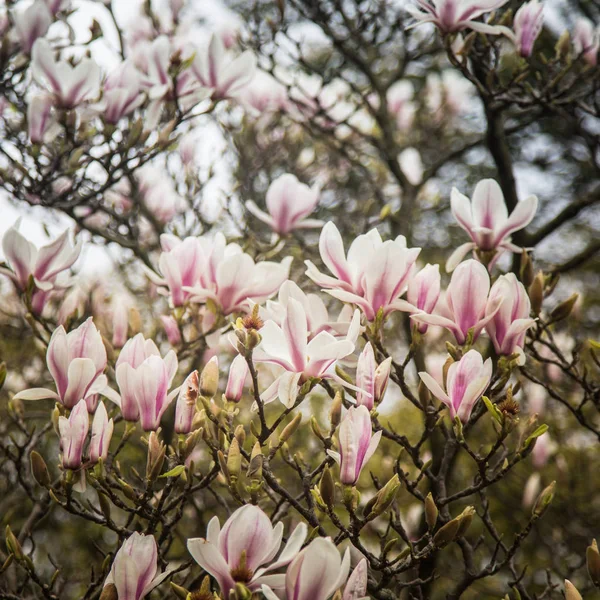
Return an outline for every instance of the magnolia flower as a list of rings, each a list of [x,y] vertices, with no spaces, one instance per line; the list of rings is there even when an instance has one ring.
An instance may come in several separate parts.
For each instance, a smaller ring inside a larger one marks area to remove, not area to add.
[[[245,358],[241,355],[237,355],[233,360],[230,367],[226,389],[224,395],[227,401],[232,402],[240,402],[249,370],[248,364]]]
[[[96,105],[96,109],[102,112],[104,120],[108,123],[115,124],[123,117],[128,115],[143,103],[144,99],[144,95],[140,93],[141,81],[141,76],[131,61],[127,60],[120,64],[117,68],[108,75],[103,84],[103,92],[102,101]]]
[[[15,11],[13,15],[16,32],[22,49],[25,54],[30,54],[35,41],[45,35],[53,21],[53,16],[44,0],[35,0],[28,8],[22,11]]]
[[[413,123],[416,111],[416,106],[413,101],[414,93],[414,88],[412,83],[407,80],[402,80],[396,82],[388,88],[386,95],[388,111],[396,118],[396,124],[399,130],[403,132],[407,131]]]
[[[446,387],[446,392],[433,377],[426,372],[419,372],[420,377],[431,393],[448,407],[453,420],[457,415],[464,424],[468,421],[475,403],[480,399],[488,386],[492,375],[492,362],[490,357],[484,362],[480,353],[475,350],[470,350],[457,362],[452,363],[448,369]]]
[[[228,98],[239,98],[241,93],[253,78],[256,70],[256,57],[252,52],[246,51],[234,59],[229,58],[220,36],[213,34],[206,49],[197,52],[191,67],[192,71],[202,86],[212,90],[212,99],[217,100]]]
[[[418,313],[423,312],[427,314],[432,314],[437,306],[440,294],[440,280],[439,265],[434,265],[428,264],[423,268],[409,281],[406,301],[400,300],[396,302],[398,309],[412,313]],[[418,323],[418,329],[420,333],[426,333],[428,326],[426,323]]]
[[[41,313],[50,291],[55,288],[60,287],[58,279],[60,274],[70,268],[78,258],[82,247],[81,238],[74,246],[70,242],[67,229],[56,240],[38,249],[18,231],[20,224],[20,218],[4,235],[2,242],[2,247],[5,258],[11,270],[0,268],[0,272],[10,277],[21,292],[28,289],[30,277],[34,278],[35,288],[32,297],[32,310],[37,314]]]
[[[174,428],[176,433],[186,434],[191,432],[193,428],[193,422],[196,415],[196,403],[199,391],[199,375],[197,370],[193,370],[188,376],[179,390],[175,411],[175,423]]]
[[[181,212],[182,201],[174,188],[172,179],[161,170],[151,166],[147,166],[137,171],[138,187],[140,193],[145,207],[152,215],[155,219],[164,224],[172,220],[174,216]]]
[[[424,93],[425,97],[424,99],[427,107],[436,121],[440,121],[446,117],[453,117],[469,110],[471,97],[474,90],[473,84],[460,73],[452,69],[444,69],[440,76],[436,73],[428,73]]]
[[[281,285],[278,295],[277,301],[267,300],[265,308],[261,308],[260,314],[264,321],[272,320],[280,326],[285,315],[287,304],[291,298],[301,303],[306,313],[309,340],[322,331],[327,331],[337,337],[346,335],[352,320],[353,312],[350,306],[344,306],[335,320],[330,317],[326,306],[322,298],[317,294],[303,292],[295,282],[288,280]]]
[[[118,293],[113,296],[110,306],[110,311],[112,334],[112,344],[114,348],[121,348],[126,343],[129,329],[130,313],[137,313],[133,300],[129,295]]]
[[[476,249],[485,252],[498,251],[490,263],[491,268],[503,250],[520,253],[521,249],[510,242],[510,235],[516,231],[523,229],[531,222],[536,213],[538,202],[537,197],[533,195],[518,203],[509,217],[501,188],[495,180],[486,179],[479,182],[475,189],[472,201],[453,187],[451,195],[451,206],[452,212],[459,225],[468,233],[472,241],[458,247],[449,258],[446,265],[447,272],[451,272],[469,251]]]
[[[226,244],[225,237],[219,232],[211,242],[208,238],[200,239],[205,249],[206,262],[197,285],[187,291],[192,292],[192,301],[203,303],[211,299],[220,309],[224,315],[243,310],[249,300],[259,303],[273,295],[288,277],[292,257],[288,257],[279,264],[274,262],[266,261],[255,263],[251,256],[243,252],[240,246],[234,243]]]
[[[377,367],[374,354],[370,341],[365,346],[358,360],[356,375],[356,385],[358,389],[356,396],[356,404],[366,406],[369,411],[383,399],[388,382],[391,368],[392,358],[388,357]]]
[[[307,266],[306,275],[331,295],[341,301],[356,304],[362,309],[369,321],[373,321],[379,310],[383,310],[384,316],[396,310],[394,303],[405,290],[420,248],[407,248],[404,236],[399,236],[394,240],[382,241],[379,233],[375,228],[366,234],[358,236],[351,245],[346,258],[342,238],[334,223],[330,222],[324,226],[320,236],[319,247],[321,258],[334,277],[321,273],[311,261],[304,261]]]
[[[477,261],[470,259],[459,265],[453,274],[445,296],[447,307],[447,317],[440,314],[428,314],[424,312],[413,313],[411,317],[416,323],[441,326],[451,331],[459,344],[465,344],[471,331],[473,342],[477,339],[483,329],[494,316],[501,305],[502,298],[496,297],[493,302],[488,302],[488,295],[490,288],[490,280],[489,275],[485,267]]]
[[[31,143],[40,144],[44,142],[44,136],[48,129],[51,123],[51,114],[54,100],[52,95],[48,94],[39,94],[32,97],[28,104],[27,113],[28,132]]]
[[[70,0],[44,0],[49,9],[54,16],[61,11],[69,9],[70,4]]]
[[[155,343],[151,339],[146,340],[140,332],[127,342],[121,351],[115,366],[116,381],[119,387],[120,394],[109,398],[120,406],[124,419],[128,421],[136,421],[140,419],[143,429],[147,431],[156,430],[159,426],[161,418],[178,389],[173,390],[169,395],[168,390],[177,371],[178,363],[175,352],[171,349],[163,359]]]
[[[101,459],[106,460],[110,443],[112,436],[114,427],[113,418],[109,420],[104,403],[100,402],[95,412],[92,424],[92,430],[89,451],[89,458],[92,463],[96,463]]]
[[[54,52],[46,39],[40,39],[35,42],[32,52],[32,70],[34,79],[54,95],[58,104],[67,109],[73,108],[86,100],[91,100],[98,96],[100,87],[100,69],[94,61],[88,58],[81,58],[75,68],[67,60],[54,61]]]
[[[514,353],[519,353],[523,362],[525,358],[522,350],[527,330],[535,323],[535,319],[529,318],[531,307],[530,301],[524,286],[512,272],[498,278],[490,290],[486,311],[495,312],[492,318],[486,325],[486,331],[492,340],[496,353],[500,355],[510,355]],[[498,301],[501,301],[500,309],[494,309]]]
[[[350,562],[350,549],[346,550],[342,561],[336,547],[330,538],[318,537],[299,553],[288,567],[285,576],[285,592],[287,600],[328,600],[345,582],[348,577]],[[279,600],[279,596],[267,584],[262,586],[262,592],[268,600]]]
[[[180,344],[182,340],[180,330],[177,322],[174,317],[170,316],[161,315],[160,318],[162,323],[169,342],[172,346],[176,346]]]
[[[146,535],[135,532],[125,541],[115,556],[110,572],[103,586],[115,585],[117,600],[140,600],[145,597],[167,577],[178,565],[168,566],[164,573],[157,573],[157,546],[154,537],[150,535]]]
[[[71,319],[76,321],[81,319],[86,313],[86,308],[90,294],[80,286],[76,285],[70,289],[68,293],[64,297],[59,308],[57,318],[59,324],[64,325]]]
[[[324,224],[319,220],[306,218],[315,208],[319,199],[319,188],[310,188],[306,185],[299,182],[295,176],[290,174],[284,174],[272,182],[266,194],[266,203],[268,214],[263,211],[252,201],[246,202],[246,207],[252,214],[265,223],[275,232],[281,235],[285,235],[296,229],[302,229],[320,227]]]
[[[81,466],[82,462],[83,447],[89,430],[89,418],[85,400],[80,400],[74,407],[69,417],[59,416],[58,426],[60,438],[60,445],[62,453],[62,465],[64,469],[77,469]]]
[[[278,396],[280,401],[288,408],[294,406],[298,393],[298,386],[310,378],[329,378],[337,380],[345,386],[357,389],[336,376],[334,368],[335,362],[350,355],[354,350],[360,323],[359,312],[355,311],[352,324],[345,339],[337,339],[326,331],[322,331],[308,342],[307,316],[302,303],[290,298],[287,305],[285,315],[280,327],[273,321],[267,321],[261,331],[262,342],[254,352],[253,357],[256,362],[265,362],[281,366],[285,370],[265,391],[261,396],[265,402],[270,402]]]
[[[506,4],[509,0],[416,0],[417,7],[411,6],[407,7],[408,12],[418,20],[412,27],[425,23],[432,23],[445,34],[452,33],[468,29],[488,34],[501,34],[501,27],[488,25],[490,24],[474,21],[485,13],[490,12]]]
[[[276,558],[281,546],[284,526],[280,521],[274,528],[269,518],[259,507],[252,505],[245,505],[235,511],[221,529],[218,517],[213,517],[207,526],[207,538],[192,538],[187,541],[188,550],[194,559],[202,568],[216,579],[225,598],[229,598],[230,592],[235,589],[236,583],[241,583],[252,592],[258,592],[263,584],[279,590],[284,587],[285,575],[266,575],[271,571],[287,565],[296,557],[307,534],[307,526],[301,522],[293,531],[280,555]]]
[[[372,427],[370,413],[366,406],[362,405],[357,407],[351,407],[346,414],[341,423],[338,436],[339,440],[339,453],[330,450],[326,451],[340,466],[340,482],[345,485],[356,485],[362,469],[377,449],[382,434],[381,430],[372,435]]]
[[[368,568],[367,561],[364,557],[356,566],[348,579],[342,596],[342,600],[369,600],[366,594],[368,581]]]
[[[600,46],[600,36],[597,27],[589,20],[585,18],[581,18],[576,21],[573,36],[573,42],[575,50],[577,54],[582,54],[585,61],[592,66],[596,66],[597,62],[598,50]]]
[[[97,393],[106,391],[107,379],[103,372],[106,366],[107,360],[106,350],[103,343],[101,335],[90,317],[76,329],[67,334],[63,326],[59,326],[53,333],[50,340],[46,356],[48,368],[56,384],[57,392],[43,388],[33,388],[16,394],[15,399],[32,400],[51,398],[58,400],[67,408],[73,408],[80,400]]]
[[[515,15],[513,22],[513,31],[507,30],[507,36],[512,40],[521,56],[526,58],[531,55],[535,41],[541,32],[543,24],[543,5],[537,0],[531,0],[521,5]]]
[[[259,115],[266,113],[274,112],[287,109],[289,103],[286,87],[273,77],[264,71],[257,70],[255,75],[248,85],[244,88],[242,97],[240,98],[246,106]]]

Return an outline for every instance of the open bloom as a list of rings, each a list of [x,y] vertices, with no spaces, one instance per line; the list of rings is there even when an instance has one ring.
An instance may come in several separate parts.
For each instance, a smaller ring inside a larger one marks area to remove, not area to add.
[[[319,537],[315,539],[297,555],[288,567],[285,576],[285,592],[287,600],[328,600],[347,581],[350,564],[350,557],[349,550],[346,551],[342,560],[336,547],[330,538]],[[267,585],[262,585],[262,592],[268,600],[278,600],[278,595]]]
[[[120,407],[126,421],[136,421],[140,419],[143,429],[147,431],[155,430],[159,427],[161,418],[178,389],[174,390],[169,394],[168,390],[177,371],[178,363],[175,352],[171,349],[163,359],[155,343],[151,339],[146,340],[141,332],[126,343],[122,350],[116,363],[115,372],[121,396],[111,397]]]
[[[573,42],[575,50],[577,54],[582,54],[585,61],[592,66],[596,66],[597,62],[598,50],[600,46],[600,36],[598,32],[598,28],[589,20],[585,18],[581,18],[576,21],[573,36]]]
[[[368,580],[368,570],[367,561],[364,557],[356,566],[348,579],[342,596],[342,600],[368,600],[367,594],[366,596]]]
[[[34,277],[35,289],[32,296],[32,309],[36,314],[40,314],[44,306],[50,291],[61,286],[59,279],[60,274],[69,269],[76,261],[80,255],[82,244],[80,239],[74,246],[70,241],[67,229],[56,240],[38,249],[19,232],[20,219],[13,226],[6,231],[2,240],[2,247],[4,255],[10,269],[0,269],[0,273],[9,276],[20,290],[24,291],[28,288],[30,277]]]
[[[412,313],[411,318],[418,323],[441,326],[451,331],[459,344],[464,344],[471,329],[473,341],[477,339],[483,329],[494,316],[498,310],[502,301],[502,297],[496,297],[492,302],[488,303],[488,295],[490,288],[490,280],[489,275],[485,267],[477,261],[470,259],[460,264],[453,274],[445,296],[447,312],[446,316],[439,314],[428,314],[424,312]]]
[[[198,371],[194,370],[188,376],[181,387],[178,396],[176,404],[175,420],[175,424],[174,428],[176,433],[181,433],[186,434],[192,431],[194,418],[197,411],[196,406],[199,390],[199,378]]]
[[[480,399],[488,386],[492,375],[492,362],[490,357],[484,362],[480,353],[475,350],[470,350],[460,360],[450,365],[447,375],[446,391],[444,391],[438,382],[426,372],[419,372],[420,378],[434,396],[444,403],[450,409],[450,414],[453,419],[457,416],[464,424],[468,421],[475,403]]]
[[[351,407],[342,420],[339,431],[339,453],[328,450],[328,454],[340,465],[340,480],[343,485],[355,485],[363,468],[377,449],[382,434],[381,430],[372,435],[372,425],[369,411],[366,406],[362,405],[357,407]]]
[[[73,108],[86,100],[91,100],[98,96],[100,87],[100,69],[94,61],[88,58],[81,58],[74,68],[67,60],[54,61],[54,52],[47,40],[38,38],[33,47],[32,54],[32,69],[34,79],[54,95],[58,103],[64,108]]]
[[[153,535],[146,535],[135,532],[125,541],[115,556],[110,572],[103,586],[114,585],[119,600],[140,600],[145,597],[157,586],[175,569],[176,565],[169,567],[162,573],[158,573],[157,564],[157,546]]]
[[[511,234],[526,227],[532,220],[536,213],[538,202],[537,197],[532,195],[521,201],[517,205],[509,216],[501,188],[495,180],[487,179],[478,182],[471,201],[454,187],[451,194],[451,206],[452,212],[459,225],[468,233],[472,241],[458,247],[447,261],[446,268],[448,272],[452,271],[469,251],[477,249],[486,252],[507,250],[511,252],[520,253],[521,249],[510,242]],[[499,251],[494,258],[498,259]],[[492,260],[490,267],[496,262]]]
[[[53,21],[53,17],[45,1],[43,0],[35,0],[28,8],[22,11],[16,11],[13,15],[16,32],[18,36],[21,48],[25,54],[30,54],[32,48],[36,40],[45,35]]]
[[[111,124],[116,124],[122,117],[126,116],[132,112],[144,102],[144,96],[141,92],[141,76],[131,61],[124,61],[113,71],[106,78],[103,85],[103,92],[102,101],[95,106],[102,114],[105,121]]]
[[[498,299],[502,301],[501,305],[486,326],[486,331],[492,340],[496,353],[502,355],[510,355],[514,353],[520,353],[524,362],[523,348],[526,332],[534,323],[535,319],[530,318],[531,304],[526,291],[522,283],[518,281],[514,273],[509,273],[498,278],[491,289],[488,301],[489,311],[493,312]]]
[[[341,301],[355,304],[361,308],[369,321],[374,320],[379,310],[383,310],[384,316],[397,309],[394,303],[405,291],[420,248],[407,248],[406,239],[402,236],[384,242],[376,229],[358,237],[352,242],[346,257],[341,235],[333,222],[327,222],[320,235],[319,248],[322,260],[334,277],[321,273],[311,261],[304,261],[307,266],[306,275],[331,295]]]
[[[95,413],[92,424],[92,431],[90,443],[89,454],[90,461],[94,463],[98,462],[100,458],[106,460],[110,443],[112,437],[114,426],[113,419],[108,420],[108,415],[104,403],[100,402]]]
[[[85,400],[80,400],[75,406],[68,418],[60,415],[58,425],[60,437],[60,444],[62,455],[62,465],[64,469],[78,469],[82,463],[82,458],[83,448],[89,429],[89,418]]]
[[[296,229],[303,229],[323,226],[323,221],[305,218],[315,209],[319,199],[319,189],[311,188],[301,182],[292,174],[284,174],[273,181],[269,187],[266,196],[267,214],[263,211],[252,201],[245,202],[247,209],[259,219],[267,224],[274,232],[284,235]]]
[[[358,359],[356,375],[356,385],[358,389],[356,397],[357,404],[366,406],[369,411],[382,400],[388,383],[391,368],[392,358],[388,357],[379,365],[376,364],[374,353],[371,343],[369,342],[365,346]]]
[[[503,28],[474,20],[485,13],[490,12],[506,4],[509,0],[416,0],[417,7],[410,6],[406,8],[417,20],[416,26],[423,23],[432,23],[444,33],[452,33],[468,29],[488,34],[500,34]]]
[[[281,366],[285,370],[262,395],[264,402],[271,402],[277,395],[284,406],[292,407],[298,395],[298,385],[310,378],[332,378],[349,387],[346,382],[338,378],[334,370],[335,363],[353,353],[359,330],[359,313],[356,311],[346,338],[339,340],[326,331],[322,331],[308,342],[307,315],[301,303],[291,298],[287,305],[285,315],[280,326],[273,321],[267,321],[261,331],[262,342],[253,354],[255,362],[265,362]]]
[[[543,5],[537,0],[530,0],[529,2],[523,3],[516,13],[513,22],[513,27],[514,33],[509,30],[508,37],[512,40],[521,56],[528,57],[532,54],[534,44],[542,29],[543,23]]]
[[[401,310],[412,313],[423,312],[429,314],[433,313],[437,305],[440,294],[441,280],[439,270],[439,265],[434,265],[428,264],[409,280],[407,295],[407,301],[399,300],[395,303],[399,310]],[[418,332],[425,333],[428,327],[427,323],[418,323]]]
[[[103,372],[106,366],[107,360],[106,350],[103,343],[101,335],[90,317],[76,329],[67,334],[63,326],[59,326],[52,334],[49,344],[46,357],[48,367],[56,385],[57,392],[43,388],[34,388],[20,392],[14,397],[25,400],[33,400],[51,398],[58,400],[67,408],[73,408],[79,401],[97,393],[105,391],[107,380]]]
[[[252,52],[246,51],[234,58],[230,57],[224,46],[220,36],[213,34],[207,47],[197,52],[191,67],[192,71],[202,86],[211,90],[213,99],[238,98],[240,94],[253,78],[256,71],[256,57]]]
[[[187,547],[194,560],[207,572],[216,579],[225,598],[229,598],[229,592],[235,588],[236,583],[241,583],[253,592],[259,591],[264,584],[279,590],[284,587],[285,575],[266,575],[271,571],[289,564],[297,555],[307,534],[307,526],[301,522],[293,531],[280,555],[276,558],[281,546],[284,526],[280,521],[274,528],[269,518],[259,507],[252,505],[245,505],[235,511],[221,529],[218,517],[213,517],[207,526],[207,538],[193,538],[188,540]]]

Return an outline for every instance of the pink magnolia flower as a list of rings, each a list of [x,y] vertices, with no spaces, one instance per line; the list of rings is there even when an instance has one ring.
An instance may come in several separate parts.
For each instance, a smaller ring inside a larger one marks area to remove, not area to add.
[[[441,280],[439,270],[439,265],[434,265],[428,264],[423,268],[409,281],[407,295],[407,301],[402,300],[396,301],[396,306],[401,310],[412,313],[418,313],[423,312],[427,314],[432,314],[437,306],[440,294]],[[425,333],[429,326],[425,323],[418,323],[418,329],[420,333]]]
[[[411,27],[425,23],[432,23],[445,34],[452,33],[468,29],[488,34],[501,34],[501,28],[497,26],[492,26],[486,23],[474,21],[485,13],[490,12],[506,4],[509,0],[416,0],[417,7],[407,6],[408,12],[417,19],[417,23]]]
[[[486,331],[492,340],[496,353],[500,355],[510,355],[514,353],[520,353],[523,363],[525,359],[523,348],[526,332],[535,322],[535,319],[530,318],[531,304],[527,293],[522,283],[518,281],[514,273],[509,273],[498,278],[492,287],[489,295],[486,312],[494,312],[492,319],[486,324]],[[500,309],[496,309],[497,301],[501,301]]]
[[[419,372],[420,378],[434,396],[447,406],[453,420],[457,415],[464,424],[468,421],[475,403],[480,399],[488,386],[492,375],[492,362],[490,357],[484,362],[480,353],[475,350],[469,350],[458,362],[454,362],[449,368],[447,375],[446,391],[444,391],[437,381],[426,372]]]
[[[28,105],[27,112],[28,132],[31,143],[38,144],[43,143],[45,134],[48,130],[51,123],[51,113],[54,102],[53,96],[49,94],[39,94],[32,97]]]
[[[241,355],[237,355],[233,360],[230,367],[226,389],[224,395],[228,402],[239,402],[242,397],[245,384],[249,372],[249,368],[246,359]]]
[[[94,107],[102,112],[104,120],[108,123],[115,124],[122,118],[130,114],[144,102],[144,96],[141,92],[141,76],[131,61],[126,60],[107,76],[103,85],[103,92],[102,101]]]
[[[101,335],[90,317],[76,329],[67,334],[63,326],[59,326],[52,334],[49,344],[46,357],[48,367],[56,385],[57,392],[43,388],[34,388],[20,392],[14,397],[25,400],[33,400],[51,398],[58,400],[67,408],[73,408],[80,400],[97,393],[105,391],[107,384],[107,379],[103,372],[106,366],[107,360],[106,350],[103,343]]]
[[[387,91],[386,95],[388,110],[396,119],[396,125],[400,131],[405,132],[412,126],[416,112],[416,106],[413,101],[414,95],[414,88],[412,83],[407,80],[402,80],[394,83]]]
[[[600,46],[600,36],[598,32],[598,28],[589,20],[585,18],[581,18],[576,21],[573,36],[573,42],[575,50],[577,54],[582,54],[585,61],[592,66],[596,66],[597,62],[598,50]]]
[[[368,600],[367,594],[366,596],[368,580],[368,568],[367,561],[364,557],[356,566],[348,579],[342,596],[342,600]]]
[[[276,558],[281,546],[284,526],[280,521],[274,528],[269,518],[258,506],[245,505],[235,511],[221,529],[218,517],[213,517],[207,526],[207,538],[192,538],[187,541],[188,550],[194,559],[202,568],[216,579],[224,597],[228,598],[231,590],[235,589],[236,583],[242,583],[252,592],[260,591],[262,585],[268,585],[278,590],[284,587],[285,575],[266,575],[271,571],[287,565],[296,557],[307,534],[307,526],[301,522],[293,531],[280,555]]]
[[[331,295],[341,301],[355,304],[361,308],[369,321],[373,321],[381,308],[385,316],[397,309],[394,303],[405,291],[417,257],[421,248],[407,248],[406,239],[402,236],[384,242],[376,229],[357,237],[351,245],[346,258],[342,238],[334,223],[330,222],[324,226],[320,236],[319,249],[322,260],[334,277],[321,273],[311,261],[304,261],[307,266],[306,275]]]
[[[310,188],[306,185],[299,182],[295,176],[290,174],[284,174],[273,181],[269,187],[266,196],[267,214],[263,211],[252,201],[246,202],[246,207],[252,214],[265,223],[275,232],[281,235],[285,235],[296,229],[302,229],[320,227],[324,224],[321,220],[305,218],[315,209],[319,199],[319,188]]]
[[[175,317],[162,315],[160,317],[162,323],[169,342],[172,346],[177,346],[181,343],[182,339],[180,330]]]
[[[33,47],[32,54],[32,70],[34,79],[54,95],[58,104],[64,108],[71,109],[87,100],[91,100],[99,96],[100,86],[100,69],[94,61],[88,58],[81,58],[74,68],[67,60],[54,61],[54,52],[47,40],[38,38]]]
[[[220,36],[213,34],[206,48],[197,52],[191,67],[192,72],[202,86],[211,90],[213,99],[218,100],[229,98],[238,99],[246,86],[250,83],[256,72],[256,57],[252,52],[246,51],[235,58],[231,58],[227,52]]]
[[[515,15],[513,22],[513,27],[514,33],[509,30],[507,34],[516,46],[517,50],[522,57],[527,57],[531,56],[534,44],[542,29],[543,23],[543,5],[537,0],[531,0],[521,5]]]
[[[128,294],[116,293],[113,297],[110,306],[110,314],[112,333],[112,344],[114,348],[119,348],[123,347],[127,340],[129,328],[130,313],[135,310],[135,306],[133,300]]]
[[[44,0],[49,9],[54,16],[61,11],[69,9],[70,4],[70,0]]]
[[[496,261],[502,251],[520,253],[521,249],[510,242],[510,235],[516,231],[523,229],[531,222],[537,210],[538,200],[536,196],[530,196],[518,203],[509,217],[501,188],[495,180],[486,179],[479,182],[475,189],[472,201],[453,187],[451,197],[451,204],[452,212],[459,225],[468,233],[472,241],[462,245],[454,251],[448,260],[446,266],[447,271],[451,272],[462,259],[470,250],[497,251],[496,255],[490,264],[490,269]]]
[[[25,54],[30,54],[35,41],[46,34],[53,20],[53,16],[44,0],[35,0],[27,9],[20,11],[15,11],[13,15],[15,30],[19,39],[20,45]]]
[[[58,426],[60,437],[60,444],[62,455],[62,465],[64,469],[78,469],[82,463],[82,457],[84,444],[89,430],[89,418],[85,400],[80,400],[73,408],[68,418],[63,416],[59,416]]]
[[[273,113],[282,110],[287,110],[289,103],[286,87],[269,74],[263,71],[257,70],[255,76],[244,89],[242,100],[244,104],[259,115],[267,113]]]
[[[213,240],[201,237],[206,261],[197,284],[189,290],[192,294],[192,301],[203,303],[210,299],[218,306],[224,315],[243,310],[249,300],[260,303],[277,292],[282,283],[287,279],[292,258],[286,258],[280,263],[265,261],[255,263],[251,256],[243,252],[240,246],[234,243],[226,244],[225,237],[219,231]]]
[[[138,186],[145,208],[152,214],[155,219],[164,224],[172,220],[182,209],[182,200],[175,190],[172,179],[166,173],[152,165],[148,165],[143,167],[137,171]]]
[[[376,364],[374,353],[371,343],[368,341],[359,357],[357,366],[356,377],[356,386],[359,390],[356,395],[356,404],[366,406],[369,411],[383,399],[388,382],[391,368],[392,358],[388,357],[379,365]]]
[[[0,272],[10,277],[21,292],[27,290],[30,277],[34,277],[35,289],[32,298],[32,309],[37,314],[41,313],[50,291],[64,286],[59,281],[60,274],[69,269],[77,260],[81,251],[82,243],[81,239],[74,245],[70,243],[68,230],[64,231],[56,240],[38,249],[18,231],[20,224],[20,218],[4,235],[2,242],[2,247],[5,258],[11,270],[0,268]]]
[[[168,566],[163,573],[158,573],[157,562],[157,546],[154,537],[150,535],[146,535],[135,532],[125,541],[115,556],[110,572],[105,582],[104,586],[111,584],[115,586],[118,600],[140,600],[144,598],[177,568],[177,565]]]
[[[352,324],[345,339],[337,339],[326,331],[322,331],[308,342],[307,314],[301,303],[291,298],[287,305],[285,315],[280,327],[273,321],[267,321],[260,331],[262,342],[254,351],[253,357],[256,362],[264,362],[281,366],[284,370],[261,396],[264,402],[270,402],[278,396],[280,401],[288,408],[294,406],[298,393],[298,386],[310,378],[327,378],[334,379],[345,386],[357,389],[336,375],[334,368],[336,362],[353,353],[360,326],[359,311],[355,311]]]
[[[424,312],[413,313],[411,317],[416,323],[441,326],[451,331],[459,344],[465,344],[471,329],[473,342],[477,339],[483,329],[494,316],[499,309],[502,299],[498,297],[488,304],[488,295],[490,288],[490,279],[486,268],[477,261],[470,259],[460,264],[454,272],[446,292],[445,298],[447,307],[447,317],[440,314],[428,314]]]
[[[285,576],[285,597],[289,600],[329,600],[347,580],[350,566],[350,556],[349,549],[346,551],[342,560],[336,547],[330,538],[318,537],[299,553],[288,567]],[[268,600],[279,600],[279,596],[267,584],[262,586],[262,592]]]
[[[109,398],[119,405],[125,420],[134,422],[140,419],[142,428],[147,431],[155,430],[159,427],[161,418],[178,389],[168,392],[178,367],[177,357],[174,351],[170,350],[163,359],[156,345],[152,340],[144,338],[143,334],[139,333],[127,342],[121,351],[115,367],[116,380],[119,387],[120,394]]]
[[[199,389],[199,375],[197,370],[193,370],[188,376],[179,390],[175,411],[175,423],[174,428],[176,433],[186,434],[192,432],[194,418],[197,412],[196,405],[196,401],[198,397]]]
[[[340,466],[340,482],[345,485],[355,485],[363,468],[377,449],[382,434],[381,430],[372,435],[372,425],[369,411],[366,406],[362,405],[357,407],[351,407],[342,420],[339,431],[339,453],[330,450],[326,451]]]
[[[108,415],[104,403],[99,402],[92,423],[92,430],[89,451],[89,458],[92,463],[96,463],[101,459],[105,461],[107,457],[109,447],[113,432],[114,426],[113,419],[108,420]]]

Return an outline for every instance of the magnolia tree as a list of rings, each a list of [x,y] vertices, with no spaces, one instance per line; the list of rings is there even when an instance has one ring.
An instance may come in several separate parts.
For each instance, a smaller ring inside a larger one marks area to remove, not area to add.
[[[36,246],[25,223],[6,224],[3,238],[0,442],[0,514],[6,534],[0,549],[0,598],[127,600],[174,597],[190,600],[319,600],[505,598],[512,600],[597,598],[600,585],[599,522],[600,362],[596,351],[598,216],[594,211],[600,197],[598,35],[593,7],[572,1],[567,20],[551,2],[492,0],[419,0],[414,4],[388,1],[304,0],[208,3],[24,0],[0,8],[0,182],[6,199],[25,213],[30,205],[61,233]],[[101,247],[113,267],[98,276],[85,247]]]

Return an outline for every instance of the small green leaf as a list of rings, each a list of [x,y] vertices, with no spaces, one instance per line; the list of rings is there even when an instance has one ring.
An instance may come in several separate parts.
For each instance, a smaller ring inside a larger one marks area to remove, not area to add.
[[[185,470],[185,465],[179,465],[165,473],[159,476],[159,478],[176,477],[180,476]]]
[[[542,424],[534,430],[534,432],[525,440],[524,447],[526,450],[533,441],[533,440],[539,437],[545,433],[549,428],[547,424]]]
[[[497,408],[486,396],[482,396],[482,399],[487,409],[490,413],[493,418],[502,426],[503,418],[501,412]]]

